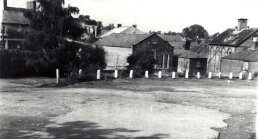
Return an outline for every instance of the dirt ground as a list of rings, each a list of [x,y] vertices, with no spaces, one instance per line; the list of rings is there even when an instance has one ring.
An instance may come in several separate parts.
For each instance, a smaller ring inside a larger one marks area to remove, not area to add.
[[[203,79],[199,80],[195,79],[188,80],[184,79],[121,79],[106,81],[85,82],[72,85],[66,87],[52,88],[44,88],[39,86],[45,83],[54,83],[55,79],[41,78],[28,78],[24,79],[0,79],[0,139],[56,138],[69,139],[91,138],[96,139],[102,138],[117,139],[161,139],[165,138],[178,139],[254,139],[256,135],[255,129],[257,94],[256,96],[258,81],[223,80],[213,79],[214,80]]]

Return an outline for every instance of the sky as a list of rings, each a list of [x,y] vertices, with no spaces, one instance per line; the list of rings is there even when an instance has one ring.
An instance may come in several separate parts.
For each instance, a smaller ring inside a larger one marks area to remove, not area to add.
[[[217,32],[221,32],[228,28],[234,28],[237,24],[237,19],[243,17],[248,19],[248,26],[253,27],[258,27],[258,0],[66,0],[66,5],[77,6],[80,10],[80,14],[86,15],[90,15],[91,18],[100,21],[102,21],[105,26],[111,23],[115,24],[121,24],[124,26],[129,26],[137,23],[137,28],[143,31],[147,32],[151,30],[154,31],[159,31],[166,32],[170,31],[177,32],[181,32],[183,28],[188,27],[194,24],[198,24],[203,26],[209,33],[211,35]],[[26,7],[26,0],[8,0],[8,6],[21,7]],[[2,1],[0,5],[2,8]]]

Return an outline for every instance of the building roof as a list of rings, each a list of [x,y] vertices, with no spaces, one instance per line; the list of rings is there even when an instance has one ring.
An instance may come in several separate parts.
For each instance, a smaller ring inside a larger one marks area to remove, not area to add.
[[[204,58],[208,58],[209,50],[206,46],[193,46],[190,48],[190,52],[191,51],[198,54],[199,56]]]
[[[179,57],[180,58],[186,58],[190,59],[195,58],[208,58],[206,56],[200,55],[196,53],[189,50],[181,49],[174,49],[174,55]]]
[[[258,62],[258,49],[254,50],[250,50],[249,49],[236,53],[230,55],[222,58],[222,59],[235,60],[243,61],[248,62]]]
[[[132,26],[122,26],[124,27],[115,28],[107,32],[100,36],[100,38],[103,38],[108,36],[114,33],[120,33],[135,34],[147,34],[143,32],[136,28]]]
[[[258,28],[249,28],[247,29],[243,29],[245,30],[238,31],[235,29],[228,29],[219,35],[219,36],[212,40],[210,44],[213,45],[225,46],[229,46],[238,47],[240,45],[250,37],[255,34],[258,30]]]
[[[178,35],[170,35],[158,34],[158,36],[165,40],[169,42],[170,45],[174,46],[175,49],[182,49],[184,48],[184,44],[186,43],[184,38],[182,36]]]
[[[119,33],[114,33],[106,37],[102,38],[101,38],[94,44],[103,46],[118,47],[122,47],[129,48],[133,45],[139,42],[152,35],[153,34],[135,34]]]
[[[29,19],[25,18],[22,11],[16,11],[4,10],[3,12],[2,23],[9,24],[15,24],[28,25],[29,23]]]

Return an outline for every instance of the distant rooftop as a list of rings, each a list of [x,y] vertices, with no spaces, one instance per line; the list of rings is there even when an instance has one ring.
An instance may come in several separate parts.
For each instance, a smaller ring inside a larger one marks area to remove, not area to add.
[[[100,38],[103,38],[108,36],[114,33],[120,33],[135,34],[147,34],[143,32],[136,28],[132,26],[121,26],[123,27],[115,28],[107,32],[100,36]]]

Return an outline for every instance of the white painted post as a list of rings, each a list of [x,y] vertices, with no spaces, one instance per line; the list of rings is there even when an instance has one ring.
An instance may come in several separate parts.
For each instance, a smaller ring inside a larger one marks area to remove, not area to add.
[[[176,74],[173,70],[172,75],[172,79],[175,79],[176,78]]]
[[[243,75],[242,70],[239,74],[239,79],[242,80],[243,79]]]
[[[149,78],[149,72],[147,71],[145,71],[145,78]]]
[[[208,79],[211,79],[212,77],[212,73],[210,71],[208,74]]]
[[[218,77],[220,80],[221,76],[221,72],[218,73]]]
[[[252,73],[250,71],[248,75],[248,80],[252,80]]]
[[[99,70],[97,70],[97,80],[100,80],[101,78],[101,71]]]
[[[200,72],[197,72],[197,79],[200,79]]]
[[[133,70],[130,70],[130,73],[129,78],[133,78]]]
[[[188,79],[189,77],[189,73],[187,69],[185,73],[185,78]]]
[[[56,83],[58,84],[60,81],[60,74],[59,69],[56,69]]]
[[[115,70],[114,77],[114,78],[118,78],[118,70]]]
[[[158,79],[159,77],[161,80],[162,76],[162,71],[159,71],[158,75]]]
[[[79,69],[79,75],[80,77],[82,73],[82,69]]]
[[[229,77],[230,80],[232,80],[233,76],[233,74],[234,73],[230,72]]]

